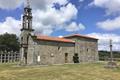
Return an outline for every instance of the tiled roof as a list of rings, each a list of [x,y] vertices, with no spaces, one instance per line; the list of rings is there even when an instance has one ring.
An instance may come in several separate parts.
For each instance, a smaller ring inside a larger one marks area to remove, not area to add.
[[[86,36],[78,34],[72,34],[74,35],[64,36],[64,38],[75,37],[79,37],[83,38],[92,39],[99,40],[97,38]]]
[[[69,43],[75,43],[73,40],[69,39],[62,38],[56,37],[42,36],[44,35],[40,36],[42,35],[38,36],[37,35],[37,40],[41,40],[50,41],[62,42]]]

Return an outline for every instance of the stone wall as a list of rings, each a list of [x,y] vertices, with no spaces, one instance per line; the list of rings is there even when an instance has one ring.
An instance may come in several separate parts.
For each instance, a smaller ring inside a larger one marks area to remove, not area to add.
[[[72,39],[76,42],[74,43],[64,43],[62,42],[48,41],[43,40],[45,41],[40,40],[38,41],[33,41],[31,37],[29,41],[28,52],[27,59],[28,65],[35,64],[40,64],[44,65],[53,64],[62,64],[66,62],[65,57],[65,53],[67,53],[68,54],[67,59],[67,63],[73,63],[73,57],[75,53],[77,53],[79,58],[79,62],[93,62],[98,61],[98,45],[97,40],[93,39],[82,38],[77,37],[73,38],[70,39]]]
[[[98,40],[96,39],[83,38],[79,37],[72,37],[68,39],[73,39],[75,42],[75,53],[78,53],[79,57],[79,61],[82,62],[94,62],[99,60],[98,55]]]
[[[32,42],[33,41],[29,42],[34,44],[30,44],[28,50],[28,64],[44,64],[42,65],[46,64],[44,65],[49,64],[61,64],[65,63],[65,53],[69,54],[68,55],[67,59],[67,63],[73,63],[74,47],[74,43],[66,43],[60,42],[44,41],[34,41]]]

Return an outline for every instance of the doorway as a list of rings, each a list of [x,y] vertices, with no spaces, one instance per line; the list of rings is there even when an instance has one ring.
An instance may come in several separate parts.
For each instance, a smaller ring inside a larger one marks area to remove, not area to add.
[[[68,53],[65,53],[65,63],[68,63]]]
[[[73,57],[73,62],[75,63],[79,63],[79,60],[78,53],[75,53]]]

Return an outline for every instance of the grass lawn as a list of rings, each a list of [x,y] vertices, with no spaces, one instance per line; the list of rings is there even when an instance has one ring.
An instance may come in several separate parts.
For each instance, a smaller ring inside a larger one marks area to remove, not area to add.
[[[57,65],[44,66],[28,67],[21,67],[17,66],[14,64],[0,64],[0,80],[120,80],[120,68],[114,69],[108,69],[104,68],[105,64],[106,63],[100,62],[98,63],[90,63],[92,64],[88,63],[74,64]]]

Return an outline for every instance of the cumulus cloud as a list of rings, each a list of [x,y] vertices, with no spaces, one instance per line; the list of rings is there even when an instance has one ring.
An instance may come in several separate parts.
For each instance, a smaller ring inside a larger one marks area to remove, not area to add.
[[[20,6],[23,2],[23,0],[0,0],[0,8],[3,9],[14,9]]]
[[[38,9],[33,11],[33,18],[34,16],[33,21],[36,22],[37,21],[43,23],[45,25],[49,25],[49,24],[54,25],[58,24],[56,25],[63,24],[65,22],[69,21],[74,18],[77,14],[77,10],[74,5],[70,4],[69,4],[65,7],[63,7],[59,10],[55,10],[57,9],[49,7],[45,10],[42,10]]]
[[[85,0],[79,0],[79,2],[83,2]]]
[[[94,1],[89,4],[90,6],[94,6],[99,7],[105,9],[106,15],[117,15],[117,17],[113,19],[108,19],[103,21],[97,22],[97,26],[102,29],[105,30],[110,31],[118,29],[120,29],[120,0],[92,0]]]
[[[59,3],[60,5],[64,5],[69,2],[66,0],[32,0],[30,1],[32,6],[34,9],[39,9],[37,8],[41,9],[45,9],[49,6],[51,6],[52,7],[54,3]]]
[[[66,28],[66,31],[72,32],[75,31],[84,30],[85,28],[86,27],[82,24],[81,23],[77,24],[74,22],[72,22],[72,23],[68,25],[64,28]]]
[[[109,42],[111,38],[113,41],[113,50],[116,51],[120,51],[120,44],[119,46],[120,42],[120,35],[114,34],[104,33],[106,34],[98,33],[91,33],[86,35],[89,35],[87,36],[95,37],[99,39],[98,44],[98,49],[101,50],[105,50],[109,51],[110,50],[109,47]]]
[[[97,26],[102,29],[107,30],[109,31],[114,30],[120,29],[120,16],[118,17],[117,17],[114,19],[108,19],[104,21],[100,22],[97,23]]]
[[[4,22],[0,22],[0,34],[2,34],[8,32],[9,33],[13,33],[19,35],[20,33],[20,27],[21,29],[20,24],[22,22],[11,17],[7,17],[5,21]]]
[[[93,0],[93,2],[88,5],[92,5],[93,7],[93,5],[99,7],[104,8],[106,12],[107,15],[116,14],[120,14],[120,0]]]
[[[36,32],[34,33],[40,33],[44,34],[49,35],[55,31],[56,30],[65,29],[65,31],[68,31],[67,27],[68,28],[71,26],[67,25],[67,23],[71,23],[72,25],[71,21],[75,19],[76,19],[78,12],[78,11],[74,4],[71,3],[67,0],[30,0],[31,7],[33,8],[33,28],[34,28]],[[26,0],[11,0],[11,3],[10,0],[0,0],[0,8],[5,9],[14,9],[18,7],[24,2],[26,6]],[[82,24],[78,24],[78,25],[74,22],[76,25],[74,26],[75,30],[73,31],[80,30],[80,27],[84,25]],[[59,4],[60,8],[58,9],[56,9],[55,5],[56,3]],[[7,2],[10,2],[8,5]],[[71,31],[70,29],[69,31]],[[1,23],[2,25],[2,22]],[[4,25],[4,22],[3,23]]]
[[[44,34],[49,35],[56,30],[65,29],[65,31],[68,31],[68,28],[71,26],[67,25],[67,23],[76,18],[78,11],[74,4],[68,3],[68,1],[66,0],[49,0],[51,1],[44,0],[47,1],[43,3],[48,5],[40,6],[39,7],[37,6],[34,4],[34,8],[36,6],[37,8],[38,9],[34,9],[33,12],[33,24],[36,31],[36,33],[40,33]],[[73,27],[75,28],[74,31],[81,30],[82,25],[83,27],[82,23],[81,25],[78,25],[74,22],[76,25]],[[60,9],[57,9],[53,7],[55,5],[52,3],[59,3],[57,4],[62,5],[64,6],[60,7]],[[46,31],[47,29],[47,33]],[[70,29],[69,31],[71,31]],[[66,4],[67,3],[69,4]]]

